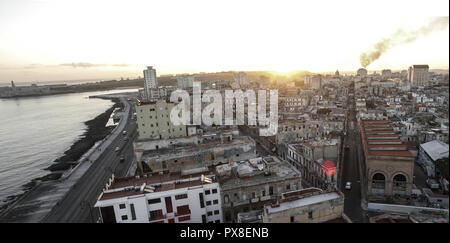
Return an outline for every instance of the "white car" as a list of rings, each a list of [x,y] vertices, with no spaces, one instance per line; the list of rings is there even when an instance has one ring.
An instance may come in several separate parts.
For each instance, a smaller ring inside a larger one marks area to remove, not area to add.
[[[347,182],[345,186],[345,189],[350,190],[351,188],[351,182]]]

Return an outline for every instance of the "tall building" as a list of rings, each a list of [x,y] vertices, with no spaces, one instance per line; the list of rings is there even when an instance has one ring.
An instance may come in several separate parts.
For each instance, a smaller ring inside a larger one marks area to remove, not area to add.
[[[316,75],[312,76],[311,81],[311,88],[314,89],[321,89],[322,85],[322,75],[318,74],[320,75]]]
[[[409,68],[409,75],[408,73],[409,80],[411,84],[413,87],[422,86],[426,85],[428,82],[428,76],[429,66],[427,65],[414,65]]]
[[[244,87],[242,86],[246,85],[247,81],[247,74],[244,72],[238,72],[240,73],[236,73],[232,74],[234,75],[235,82],[241,87]]]
[[[144,75],[144,90],[147,98],[149,97],[150,93],[150,89],[153,89],[158,87],[156,74],[156,70],[151,66],[147,66],[147,69],[143,71]]]
[[[195,80],[194,76],[184,76],[182,77],[178,77],[177,80],[178,88],[182,89],[191,88],[193,87],[193,82],[194,84]]]
[[[186,126],[182,125],[174,126],[171,121],[170,116],[171,111],[175,104],[164,100],[160,100],[155,102],[143,102],[139,103],[136,107],[136,120],[138,128],[139,139],[164,139],[171,138],[182,137],[186,136]]]

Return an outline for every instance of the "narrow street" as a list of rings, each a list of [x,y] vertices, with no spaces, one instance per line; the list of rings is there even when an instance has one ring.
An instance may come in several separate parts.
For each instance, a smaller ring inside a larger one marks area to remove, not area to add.
[[[361,207],[362,187],[360,175],[360,165],[361,162],[358,155],[362,151],[361,147],[357,122],[356,117],[355,104],[353,99],[350,99],[348,105],[348,115],[346,127],[346,135],[344,141],[344,158],[342,168],[342,177],[339,185],[345,196],[344,209],[345,214],[355,223],[360,223],[369,222],[364,212]],[[344,189],[347,182],[351,182],[351,189]]]

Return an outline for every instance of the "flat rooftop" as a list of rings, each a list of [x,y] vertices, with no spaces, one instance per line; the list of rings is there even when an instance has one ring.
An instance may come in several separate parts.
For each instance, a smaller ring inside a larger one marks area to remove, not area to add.
[[[246,136],[233,136],[232,140],[230,141],[224,138],[223,140],[217,139],[209,141],[205,141],[202,143],[194,145],[192,144],[178,144],[174,147],[164,148],[156,150],[148,150],[144,151],[142,157],[145,157],[149,158],[157,156],[162,156],[167,157],[164,159],[168,159],[180,157],[182,155],[183,157],[193,153],[197,153],[198,151],[207,150],[219,147],[234,146],[255,145],[254,141],[250,138]]]
[[[315,192],[309,195],[300,196],[294,197],[290,197],[283,200],[276,204],[271,204],[265,205],[265,209],[268,214],[275,213],[295,208],[297,208],[309,205],[316,204],[331,200],[337,199],[342,197],[337,191],[333,191],[331,192]]]
[[[117,198],[126,197],[171,190],[202,185],[201,176],[204,175],[212,180],[213,183],[216,182],[215,176],[212,167],[209,168],[203,167],[189,170],[185,170],[181,172],[172,172],[170,173],[166,171],[162,173],[158,172],[153,172],[142,174],[144,175],[119,178],[115,178],[107,189],[99,196],[98,201],[108,200]],[[151,192],[140,189],[144,186],[152,186],[153,188]]]
[[[269,156],[265,157],[260,157],[252,159],[220,165],[216,167],[217,174],[220,178],[220,182],[222,190],[228,190],[240,187],[257,185],[270,182],[294,178],[300,178],[300,173],[291,165],[285,161],[283,161],[274,156]]]

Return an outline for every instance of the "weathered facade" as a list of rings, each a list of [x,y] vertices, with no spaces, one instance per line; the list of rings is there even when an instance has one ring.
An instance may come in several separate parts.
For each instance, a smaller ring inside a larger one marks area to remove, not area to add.
[[[249,137],[241,136],[234,137],[230,135],[230,136],[212,138],[203,140],[196,144],[179,144],[176,146],[172,146],[165,148],[153,150],[149,150],[137,149],[136,152],[137,161],[147,164],[152,172],[168,170],[172,172],[181,171],[182,169],[203,167],[208,166],[248,159],[256,157],[256,146],[254,140]]]
[[[314,141],[315,140],[294,144],[288,144],[288,153],[287,160],[301,172],[303,181],[311,186],[318,187],[323,189],[332,188],[336,186],[337,179],[336,166],[338,162],[341,148],[341,142],[339,138],[334,138],[334,139]]]
[[[262,210],[265,204],[276,201],[282,193],[293,190],[297,190],[301,188],[301,176],[299,172],[288,163],[274,156],[256,158],[216,167],[218,177],[221,188],[222,203],[224,215],[224,222],[237,222],[237,218],[238,213],[256,210]]]
[[[139,103],[136,107],[136,121],[138,128],[139,139],[166,139],[170,138],[183,137],[187,135],[185,125],[179,125],[175,126],[172,122],[170,117],[171,111],[175,104],[164,100],[160,100],[155,102],[143,102]]]
[[[366,168],[367,190],[369,198],[384,197],[389,197],[395,195],[410,196],[413,182],[414,161],[414,157],[408,149],[407,145],[401,140],[399,136],[394,130],[389,122],[384,120],[363,120],[360,124],[361,138],[363,149]]]
[[[284,194],[282,199],[276,203],[267,205],[264,207],[263,218],[263,223],[321,223],[330,221],[340,219],[344,222],[351,222],[344,213],[344,194],[337,189],[326,191],[316,188],[307,188],[309,189],[300,190]]]

